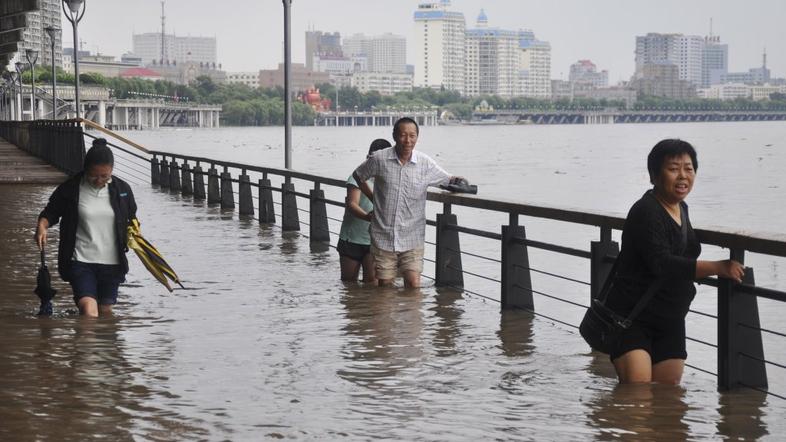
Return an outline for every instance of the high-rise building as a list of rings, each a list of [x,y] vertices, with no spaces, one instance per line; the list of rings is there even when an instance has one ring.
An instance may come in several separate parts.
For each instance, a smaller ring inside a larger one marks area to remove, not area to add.
[[[465,40],[465,51],[466,55],[465,70],[465,94],[470,96],[485,95],[498,95],[504,97],[513,97],[518,91],[519,73],[518,69],[519,45],[519,32],[488,27],[488,18],[482,9],[477,20],[476,29],[467,29]]]
[[[343,55],[341,44],[341,35],[337,32],[331,33],[311,30],[306,32],[306,41],[305,48],[306,52],[305,63],[306,68],[310,70],[314,70],[314,56],[318,56],[324,58],[341,58]]]
[[[519,87],[518,92],[514,95],[540,98],[551,98],[551,47],[549,43],[535,39],[534,34],[530,31],[519,31],[519,48],[520,48],[518,60],[519,78]]]
[[[30,49],[38,51],[37,66],[52,66],[52,61],[50,41],[48,36],[44,29],[48,27],[61,29],[61,20],[62,8],[60,0],[40,0],[40,10],[27,13],[27,26],[23,31],[23,39],[18,45],[18,51],[12,62],[22,61],[26,63],[26,50]],[[62,67],[62,31],[56,36],[55,47],[55,66]]]
[[[570,66],[569,81],[572,83],[586,84],[596,88],[607,87],[608,85],[608,71],[605,70],[598,72],[596,65],[589,60],[580,60]]]
[[[164,34],[163,62],[162,58],[162,33],[157,33],[133,34],[133,53],[142,59],[146,65],[151,65],[154,61],[160,65],[168,62],[183,63],[200,63],[213,64],[217,63],[217,41],[215,37],[182,37],[168,34]]]
[[[439,0],[441,1],[425,2],[420,4],[414,14],[417,57],[414,84],[419,87],[442,88],[463,92],[465,88],[465,19],[462,13],[450,10],[451,0]]]
[[[346,57],[365,57],[367,61],[367,70],[371,72],[379,72],[406,73],[406,39],[402,36],[396,35],[389,33],[373,36],[367,36],[363,34],[357,34],[344,38],[342,46],[343,52]]]
[[[708,87],[712,85],[721,83],[722,76],[728,73],[728,44],[721,44],[719,36],[710,36],[705,37],[705,43],[702,61],[702,87]]]
[[[696,88],[694,83],[680,78],[679,68],[675,63],[665,62],[645,64],[642,68],[639,77],[634,79],[631,83],[631,87],[637,90],[641,95],[662,97],[676,99],[684,99],[691,98],[696,96]]]
[[[677,66],[679,79],[688,81],[696,85],[702,85],[702,77],[703,55],[705,44],[703,37],[693,35],[649,33],[645,36],[636,36],[636,73],[633,78],[638,78],[642,76],[644,66],[651,64],[672,64]]]

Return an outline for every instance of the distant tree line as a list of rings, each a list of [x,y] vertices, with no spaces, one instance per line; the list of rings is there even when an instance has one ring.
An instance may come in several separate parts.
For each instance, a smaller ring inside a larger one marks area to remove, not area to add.
[[[443,89],[415,88],[411,91],[382,96],[378,91],[362,92],[353,87],[338,88],[328,83],[316,85],[322,97],[331,99],[331,109],[367,111],[392,109],[411,110],[433,109],[440,112],[447,111],[458,120],[469,120],[476,109],[483,103],[495,109],[554,111],[569,110],[591,110],[612,109],[627,110],[624,100],[614,100],[581,98],[552,100],[524,97],[503,98],[495,95],[468,97],[461,96],[458,92]],[[140,94],[148,94],[168,96],[195,103],[218,104],[223,106],[222,123],[226,125],[245,126],[283,125],[284,115],[284,88],[253,88],[239,84],[218,84],[206,76],[200,76],[188,86],[162,80],[153,81],[134,78],[107,78],[98,74],[86,73],[80,75],[80,84],[103,86],[111,89],[112,96],[119,98],[138,98]],[[640,95],[631,110],[786,110],[786,94],[773,93],[769,100],[755,101],[749,99],[719,100],[698,98],[679,100]],[[311,107],[295,100],[292,109],[293,125],[311,125],[316,115]],[[36,82],[40,84],[51,83],[51,68],[42,67],[36,69]],[[60,84],[74,84],[74,76],[58,68],[57,79]],[[28,71],[23,74],[23,80],[28,83],[32,72]]]

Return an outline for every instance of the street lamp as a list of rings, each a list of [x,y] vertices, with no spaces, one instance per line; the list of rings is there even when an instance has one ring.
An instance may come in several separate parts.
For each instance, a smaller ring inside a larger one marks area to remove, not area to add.
[[[61,30],[50,26],[45,28],[45,30],[50,40],[51,56],[52,82],[52,119],[55,120],[57,119],[57,94],[56,89],[57,85],[56,81],[55,54],[55,45],[57,37]]]
[[[9,87],[9,91],[11,94],[15,94],[16,90],[16,77],[17,73],[13,71],[7,71],[3,74],[6,80]],[[14,96],[9,94],[8,101],[8,108],[9,120],[14,120],[16,115],[16,110],[14,105],[15,101],[15,98],[11,98]]]
[[[291,129],[292,123],[291,82],[291,16],[290,18],[292,0],[282,0],[284,12],[284,71],[285,113],[284,117],[285,131],[285,168],[290,170],[292,166],[291,149]]]
[[[78,31],[78,24],[84,15],[86,8],[86,0],[63,0],[63,10],[67,19],[71,22],[73,30],[74,59],[75,75],[75,95],[76,117],[80,119],[80,109],[79,86],[80,83],[79,76]]]
[[[25,54],[27,59],[30,64],[31,68],[31,120],[36,120],[36,110],[35,87],[35,65],[38,59],[38,51],[33,49],[27,49]]]
[[[18,111],[19,121],[23,121],[23,114],[22,97],[23,99],[22,90],[23,85],[22,80],[22,73],[24,70],[25,64],[22,62],[16,62],[15,65],[19,87],[18,96]]]

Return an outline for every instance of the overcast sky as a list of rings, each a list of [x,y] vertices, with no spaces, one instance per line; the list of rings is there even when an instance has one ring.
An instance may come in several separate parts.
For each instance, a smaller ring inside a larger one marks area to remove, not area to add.
[[[729,70],[737,72],[762,65],[762,50],[767,49],[768,64],[774,76],[786,77],[786,0],[452,0],[452,9],[464,13],[468,27],[474,27],[478,12],[484,8],[489,20],[489,26],[513,30],[523,28],[534,30],[537,38],[550,42],[552,49],[552,78],[567,78],[570,64],[580,59],[590,59],[601,69],[608,69],[610,83],[629,78],[634,68],[635,36],[651,32],[708,35],[712,17],[714,33],[729,45]],[[218,60],[226,71],[251,71],[273,68],[283,59],[283,8],[281,0],[166,0],[166,31],[182,36],[216,36],[218,44]],[[310,26],[317,30],[341,32],[342,36],[357,33],[375,34],[390,32],[405,36],[408,41],[408,62],[413,64],[414,12],[420,2],[410,0],[292,0],[292,53],[294,62],[304,62],[304,33]],[[161,0],[86,0],[87,11],[79,27],[85,50],[118,56],[132,50],[132,33],[160,32]],[[63,19],[65,47],[72,46],[70,23]]]

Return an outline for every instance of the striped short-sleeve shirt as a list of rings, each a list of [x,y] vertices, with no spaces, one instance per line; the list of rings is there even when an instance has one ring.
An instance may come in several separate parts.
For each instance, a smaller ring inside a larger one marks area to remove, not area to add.
[[[426,215],[425,210],[428,187],[448,183],[451,176],[427,155],[416,150],[412,154],[410,161],[402,165],[393,146],[376,152],[355,170],[355,174],[363,181],[374,178],[374,209],[371,227],[371,236],[372,244],[382,250],[401,252],[415,249],[423,246],[425,238]]]

